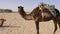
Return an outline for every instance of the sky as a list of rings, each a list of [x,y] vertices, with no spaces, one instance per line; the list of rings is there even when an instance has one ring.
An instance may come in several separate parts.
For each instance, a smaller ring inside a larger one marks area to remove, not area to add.
[[[18,4],[18,0],[0,0],[0,9],[10,9],[14,11],[17,11]]]
[[[38,4],[40,4],[42,2],[47,3],[45,4],[55,5],[56,8],[60,10],[60,3],[59,5],[60,1],[60,0],[0,0],[0,8],[3,9],[10,9],[14,11],[18,11],[18,6],[23,6],[25,11],[29,12],[33,10],[34,8],[38,6]]]

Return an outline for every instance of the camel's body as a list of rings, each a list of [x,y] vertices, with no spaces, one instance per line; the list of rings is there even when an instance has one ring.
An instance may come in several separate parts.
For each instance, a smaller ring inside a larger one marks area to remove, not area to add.
[[[58,15],[59,14],[59,11],[57,9],[55,9],[57,13],[57,17],[54,17],[49,11],[48,9],[44,8],[43,10],[39,9],[39,7],[36,7],[35,9],[33,9],[33,11],[30,14],[27,14],[24,11],[23,7],[21,6],[18,7],[18,11],[22,17],[27,20],[35,20],[36,28],[37,29],[37,34],[39,34],[39,22],[42,22],[42,21],[49,21],[49,20],[53,20],[54,23],[54,26],[55,26],[54,34],[55,34],[56,31],[57,29],[57,24],[59,25],[60,28],[60,16]],[[57,23],[58,22],[58,23]]]

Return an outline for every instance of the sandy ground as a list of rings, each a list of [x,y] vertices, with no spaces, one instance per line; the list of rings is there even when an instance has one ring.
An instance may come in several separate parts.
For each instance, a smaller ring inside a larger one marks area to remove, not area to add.
[[[33,20],[27,21],[29,20],[25,20],[17,13],[0,13],[0,18],[2,18],[6,19],[6,23],[5,21],[3,25],[5,27],[0,27],[0,34],[36,34],[36,29],[35,24]],[[41,34],[53,34],[54,29],[54,25],[52,19],[51,21],[45,22],[40,22],[39,27],[40,31],[39,29],[40,33]],[[60,34],[60,31],[58,26],[58,31],[57,29],[56,34]]]

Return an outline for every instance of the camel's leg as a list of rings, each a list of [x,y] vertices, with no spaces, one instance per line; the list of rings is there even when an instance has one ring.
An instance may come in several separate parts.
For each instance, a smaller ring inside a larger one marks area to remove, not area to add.
[[[36,26],[37,34],[39,34],[39,21],[35,21]]]
[[[57,23],[60,29],[60,18],[58,18],[57,21],[59,23]]]
[[[57,29],[57,21],[56,20],[52,21],[54,22],[54,26],[55,28],[53,34],[55,34],[55,33]]]
[[[58,20],[58,25],[60,29],[60,22]]]

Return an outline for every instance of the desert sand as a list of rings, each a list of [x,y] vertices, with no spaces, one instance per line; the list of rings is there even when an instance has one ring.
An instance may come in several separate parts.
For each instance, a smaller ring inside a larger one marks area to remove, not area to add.
[[[2,18],[6,19],[6,23],[5,21],[3,25],[5,27],[0,27],[0,34],[36,34],[36,29],[35,25],[34,20],[25,20],[20,16],[18,12],[14,13],[0,13],[0,18]],[[52,20],[50,21],[44,22],[40,22],[39,24],[39,28],[40,34],[53,34],[54,29],[54,25]],[[60,34],[60,31],[58,26],[58,31],[57,29],[56,34]]]

